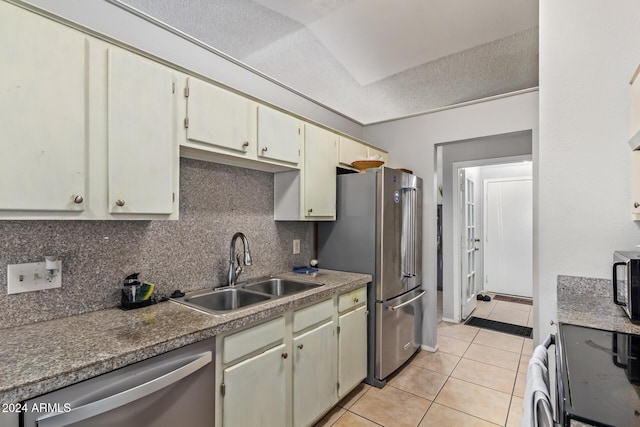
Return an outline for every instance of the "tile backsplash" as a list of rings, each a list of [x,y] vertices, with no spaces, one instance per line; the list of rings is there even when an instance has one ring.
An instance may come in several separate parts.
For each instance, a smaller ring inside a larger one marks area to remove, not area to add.
[[[159,293],[169,293],[175,289],[187,291],[226,284],[230,240],[235,231],[242,231],[248,238],[254,265],[245,267],[240,280],[289,271],[293,265],[306,265],[313,254],[313,224],[301,222],[277,222],[273,220],[273,174],[265,172],[181,158],[180,165],[180,221],[0,221],[0,329],[112,307],[119,304],[121,283],[126,275],[140,271],[142,280],[154,283]],[[45,255],[58,255],[63,261],[62,288],[7,296],[7,264],[43,261]],[[292,239],[301,239],[301,254],[292,256]],[[240,252],[242,245],[238,240],[235,247]]]

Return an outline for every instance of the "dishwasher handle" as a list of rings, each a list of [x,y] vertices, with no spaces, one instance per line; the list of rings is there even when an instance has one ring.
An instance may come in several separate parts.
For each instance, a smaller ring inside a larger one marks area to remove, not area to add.
[[[86,404],[76,408],[72,408],[69,412],[63,413],[53,413],[44,415],[38,418],[36,422],[38,427],[64,427],[90,418],[112,410],[143,398],[171,385],[176,383],[209,364],[213,360],[211,350],[198,355],[194,361],[193,356],[185,357],[186,364],[166,374],[139,385],[97,401]]]

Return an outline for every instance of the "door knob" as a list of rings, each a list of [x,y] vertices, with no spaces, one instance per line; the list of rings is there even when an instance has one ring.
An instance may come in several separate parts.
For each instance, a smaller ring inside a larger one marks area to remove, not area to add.
[[[288,355],[289,354],[285,352],[286,353],[284,353],[280,356],[284,359],[287,359]]]
[[[83,197],[80,195],[73,195],[72,198],[74,203],[79,204],[83,203]]]
[[[116,201],[116,205],[120,207],[124,206],[125,205],[125,201],[121,199],[119,199]]]
[[[360,300],[356,297],[354,297],[353,300],[353,302],[357,304],[359,301]]]
[[[301,350],[303,349],[303,344],[300,344],[296,347]]]
[[[640,207],[640,203],[636,202],[634,202],[634,208],[636,208]]]
[[[262,150],[262,152],[267,152],[268,151],[268,147],[263,147]]]
[[[243,145],[241,146],[246,147],[247,147],[251,144],[247,141],[244,141]]]

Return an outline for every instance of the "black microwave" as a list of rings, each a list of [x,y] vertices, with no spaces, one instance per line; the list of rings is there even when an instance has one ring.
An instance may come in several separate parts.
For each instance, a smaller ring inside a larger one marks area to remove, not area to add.
[[[616,251],[613,256],[612,277],[614,303],[621,306],[633,323],[640,323],[640,251]]]

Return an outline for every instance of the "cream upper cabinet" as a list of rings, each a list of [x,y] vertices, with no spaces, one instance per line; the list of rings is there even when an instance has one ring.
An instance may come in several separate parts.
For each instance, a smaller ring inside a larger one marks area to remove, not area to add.
[[[344,166],[351,167],[351,163],[356,160],[368,157],[368,148],[366,145],[352,139],[340,135],[338,158],[338,162],[340,166]]]
[[[187,114],[184,125],[186,129],[186,141],[204,144],[219,149],[224,153],[245,158],[256,159],[257,155],[256,139],[257,123],[257,107],[255,103],[248,99],[213,85],[194,78],[188,77],[184,95],[187,100]]]
[[[335,161],[337,154],[337,135],[320,127],[306,123],[304,127],[304,153],[301,171],[296,170],[276,173],[274,177],[274,219],[279,220],[335,220],[336,210],[336,168]]]
[[[87,81],[85,39],[84,35],[47,19],[0,1],[0,88],[0,183],[0,210],[47,211],[83,211],[87,203],[86,183],[88,168],[86,159],[87,147],[86,124],[87,120],[86,93]]]
[[[304,213],[306,217],[331,217],[335,219],[336,211],[336,170],[334,161],[337,149],[337,135],[329,131],[310,124],[305,124],[304,163]]]
[[[388,163],[388,153],[382,150],[372,147],[368,147],[367,157],[370,158],[374,157],[378,158],[386,163]]]
[[[258,128],[257,135],[258,139],[257,153],[259,158],[285,162],[292,165],[298,165],[300,161],[302,141],[302,123],[296,118],[271,108],[263,105],[258,105]]]
[[[114,213],[149,214],[171,214],[174,208],[174,188],[175,160],[178,155],[174,127],[174,81],[172,71],[167,68],[117,48],[108,48],[108,112],[108,188],[109,212]]]

